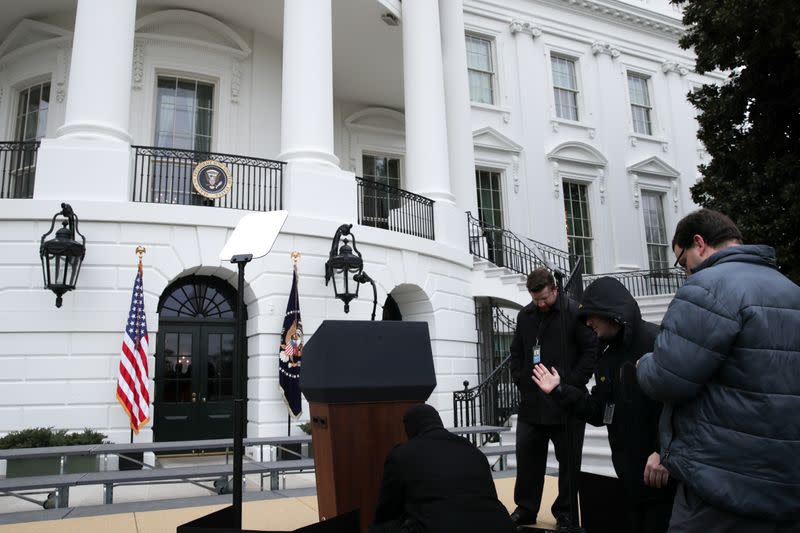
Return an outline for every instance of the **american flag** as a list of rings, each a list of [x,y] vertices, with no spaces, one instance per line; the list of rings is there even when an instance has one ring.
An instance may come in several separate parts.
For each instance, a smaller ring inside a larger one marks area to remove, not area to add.
[[[142,268],[140,264],[134,283],[129,314],[124,332],[117,384],[116,397],[129,416],[131,429],[136,433],[150,420],[150,398],[147,385],[149,376],[147,359],[148,347],[148,336],[144,306]]]
[[[299,302],[298,279],[297,267],[293,272],[293,278],[291,290],[288,301],[281,334],[279,353],[279,386],[284,399],[293,417],[297,419],[302,413],[302,406],[299,382],[300,377],[303,342],[303,333]]]

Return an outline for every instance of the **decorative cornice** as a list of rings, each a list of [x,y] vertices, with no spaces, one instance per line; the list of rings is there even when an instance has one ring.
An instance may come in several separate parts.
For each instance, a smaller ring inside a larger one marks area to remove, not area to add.
[[[519,20],[515,19],[509,24],[509,28],[513,36],[514,34],[521,33],[526,33],[532,36],[534,39],[542,35],[543,31],[539,25],[529,22]]]
[[[62,103],[65,99],[65,95],[67,76],[67,46],[57,46],[56,63],[56,67],[54,84],[55,86],[55,98],[58,103]]]
[[[686,76],[689,72],[688,68],[685,67],[674,61],[666,61],[662,63],[661,68],[663,73],[668,74],[669,72],[673,72],[682,76]]]
[[[231,102],[237,104],[239,103],[239,98],[241,86],[241,65],[239,59],[236,57],[231,57]]]
[[[631,180],[633,202],[634,208],[638,209],[640,205],[640,190],[639,176],[634,172],[628,172]]]
[[[591,46],[592,52],[595,56],[599,54],[606,54],[613,58],[616,58],[620,56],[620,52],[617,48],[610,44],[602,41],[595,41]]]
[[[561,179],[559,167],[559,163],[556,161],[551,161],[552,170],[553,176],[553,182],[552,180],[554,197],[557,199],[559,198],[561,189],[562,187],[561,183]]]
[[[141,39],[136,39],[134,44],[132,74],[132,89],[139,90],[142,88],[144,73],[143,69],[145,49],[145,41]]]

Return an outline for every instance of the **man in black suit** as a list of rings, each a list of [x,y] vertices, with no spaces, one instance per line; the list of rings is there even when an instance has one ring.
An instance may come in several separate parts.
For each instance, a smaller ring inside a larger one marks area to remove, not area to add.
[[[374,521],[368,533],[509,533],[515,530],[506,509],[498,499],[489,464],[484,454],[467,440],[446,430],[437,411],[427,404],[412,406],[403,417],[408,441],[395,447],[385,460],[384,475]]]

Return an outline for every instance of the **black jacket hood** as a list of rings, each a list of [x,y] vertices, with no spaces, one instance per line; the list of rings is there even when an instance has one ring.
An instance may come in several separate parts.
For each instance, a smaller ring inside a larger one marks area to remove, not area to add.
[[[425,404],[413,406],[406,411],[403,420],[406,433],[409,439],[436,430],[445,430],[439,414],[432,406]]]
[[[620,323],[624,326],[626,339],[632,334],[634,329],[641,319],[641,312],[637,302],[627,289],[616,279],[609,277],[601,277],[594,281],[585,289],[578,313],[581,320],[585,320],[588,315],[595,315],[611,319]]]

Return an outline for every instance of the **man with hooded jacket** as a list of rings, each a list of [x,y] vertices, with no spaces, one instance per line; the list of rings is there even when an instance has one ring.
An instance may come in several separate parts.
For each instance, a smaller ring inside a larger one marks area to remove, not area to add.
[[[507,510],[498,499],[488,462],[484,454],[467,440],[446,430],[437,411],[429,405],[423,404],[411,407],[404,416],[404,427],[409,440],[392,449],[385,462],[383,479],[373,524],[367,532],[375,533],[512,533],[515,529]]]
[[[638,303],[619,281],[610,277],[602,277],[595,281],[585,290],[578,314],[595,332],[601,344],[594,374],[596,384],[588,394],[584,389],[562,382],[555,367],[551,371],[541,364],[534,368],[533,379],[541,389],[557,402],[579,417],[596,426],[607,425],[614,469],[624,488],[630,533],[664,533],[668,527],[675,488],[659,459],[658,426],[661,404],[645,396],[636,381],[634,364],[639,357],[652,350],[658,331],[657,326],[642,319]]]

